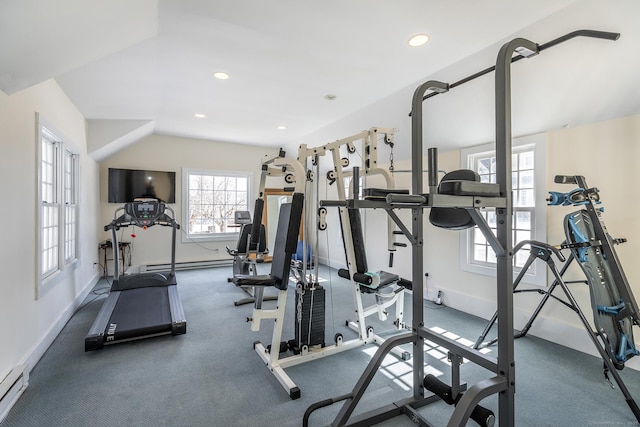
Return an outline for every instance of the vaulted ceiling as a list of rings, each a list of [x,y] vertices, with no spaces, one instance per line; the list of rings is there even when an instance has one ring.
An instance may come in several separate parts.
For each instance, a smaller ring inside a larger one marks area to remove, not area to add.
[[[520,35],[541,44],[570,31],[585,28],[621,32],[620,40],[605,47],[603,41],[582,41],[543,56],[536,67],[524,67],[514,83],[530,101],[514,104],[514,113],[527,117],[518,132],[527,133],[640,112],[640,90],[636,82],[640,69],[640,3],[636,0],[534,0],[520,3],[512,0],[401,0],[328,0],[320,2],[293,0],[109,0],[0,0],[0,90],[11,95],[53,77],[89,122],[90,150],[98,160],[150,133],[155,133],[269,146],[293,145],[337,122],[384,103],[384,114],[406,117],[410,104],[410,90],[422,81],[435,77],[450,82],[492,64],[500,44]],[[488,139],[493,122],[490,91],[491,81],[486,79],[464,93],[436,103],[431,118],[436,139],[452,146]],[[420,47],[407,46],[410,35],[427,33],[431,41]],[[221,81],[212,76],[221,70],[231,77]],[[366,126],[387,126],[384,122]]]

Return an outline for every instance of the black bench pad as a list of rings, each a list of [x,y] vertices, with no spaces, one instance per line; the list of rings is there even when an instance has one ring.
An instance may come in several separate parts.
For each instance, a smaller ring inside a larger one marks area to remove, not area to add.
[[[500,197],[499,185],[494,183],[486,183],[464,180],[443,180],[439,186],[439,194],[466,196],[473,196],[496,197]]]
[[[238,286],[261,286],[265,287],[270,286],[276,286],[278,280],[274,277],[270,275],[237,275],[233,277],[233,282]]]

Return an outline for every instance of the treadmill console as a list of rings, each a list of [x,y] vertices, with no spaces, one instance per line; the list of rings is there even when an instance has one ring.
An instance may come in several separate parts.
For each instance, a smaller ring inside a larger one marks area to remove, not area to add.
[[[165,214],[165,204],[153,199],[146,200],[138,200],[125,204],[125,212],[129,217],[130,222],[140,227],[148,227],[153,225]]]
[[[237,225],[251,224],[251,219],[250,212],[248,211],[235,211],[234,220],[234,224]]]

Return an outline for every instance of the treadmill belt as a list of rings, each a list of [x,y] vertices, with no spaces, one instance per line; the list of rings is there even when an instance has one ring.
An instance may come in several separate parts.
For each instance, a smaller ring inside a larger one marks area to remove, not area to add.
[[[122,291],[108,323],[105,336],[113,336],[114,341],[154,334],[171,332],[172,322],[167,286],[161,287],[150,287],[133,289]]]

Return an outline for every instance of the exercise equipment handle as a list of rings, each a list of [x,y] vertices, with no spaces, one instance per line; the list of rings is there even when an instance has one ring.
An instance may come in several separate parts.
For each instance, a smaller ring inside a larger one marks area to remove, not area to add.
[[[303,427],[308,427],[309,423],[309,417],[315,410],[332,405],[333,404],[353,397],[353,393],[349,393],[344,395],[333,398],[325,399],[325,400],[314,403],[308,407],[304,414],[303,419]]]
[[[570,184],[577,185],[576,176],[562,175],[556,175],[554,178],[554,183],[563,184]]]
[[[514,254],[518,252],[522,247],[529,244],[532,248],[536,248],[540,249],[554,253],[561,262],[565,262],[566,259],[560,250],[552,245],[534,240],[525,240],[518,243],[513,249]]]
[[[348,207],[348,205],[347,201],[335,200],[321,200],[319,203],[321,207]]]
[[[386,196],[386,202],[390,204],[394,203],[405,204],[416,204],[421,205],[426,202],[426,198],[422,195],[400,194],[391,193]]]
[[[440,398],[446,403],[450,405],[457,405],[457,404],[462,396],[462,392],[456,396],[453,396],[452,387],[440,380],[432,374],[427,374],[423,380],[423,384],[425,388],[433,393]],[[493,427],[495,422],[495,416],[492,411],[480,405],[476,405],[469,417],[483,427]]]
[[[577,30],[538,46],[538,51],[542,51],[546,49],[562,43],[576,37],[585,37],[602,39],[606,40],[615,41],[619,39],[620,33],[609,32],[594,30],[588,30],[585,29],[581,30]]]

